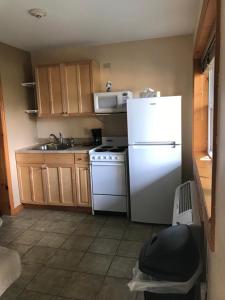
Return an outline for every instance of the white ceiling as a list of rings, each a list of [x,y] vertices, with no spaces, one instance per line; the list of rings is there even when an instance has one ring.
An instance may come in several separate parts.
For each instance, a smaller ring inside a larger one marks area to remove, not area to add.
[[[0,41],[7,44],[28,50],[40,49],[45,47],[69,45],[91,45],[144,39],[180,35],[193,34],[199,9],[199,0],[0,0]],[[28,10],[32,8],[42,8],[47,10],[47,17],[39,20],[29,15]]]

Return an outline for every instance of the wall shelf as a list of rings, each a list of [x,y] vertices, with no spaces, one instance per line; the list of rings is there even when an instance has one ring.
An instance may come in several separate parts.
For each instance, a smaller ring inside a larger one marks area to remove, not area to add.
[[[23,111],[30,117],[28,118],[35,119],[38,115],[38,110],[34,109],[36,110],[27,110]]]
[[[34,82],[23,82],[22,84],[21,82],[21,86],[26,87],[35,87],[36,83]]]

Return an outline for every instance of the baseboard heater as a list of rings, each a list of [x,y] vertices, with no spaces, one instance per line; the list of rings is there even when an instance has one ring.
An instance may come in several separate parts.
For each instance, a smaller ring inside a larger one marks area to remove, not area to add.
[[[196,185],[194,181],[188,181],[176,187],[174,203],[173,216],[172,225],[185,224],[194,226],[197,229],[192,232],[200,250],[203,254],[202,241],[202,228],[199,214],[198,209],[197,196],[197,192]],[[204,300],[206,299],[206,293],[207,287],[205,282],[201,282],[200,285],[201,295],[196,294],[195,299],[199,299]]]
[[[190,224],[200,225],[200,221],[197,204],[197,195],[196,186],[194,181],[187,181],[176,188],[174,204],[173,215],[173,220],[172,224],[175,225],[179,224],[183,224],[192,225]]]

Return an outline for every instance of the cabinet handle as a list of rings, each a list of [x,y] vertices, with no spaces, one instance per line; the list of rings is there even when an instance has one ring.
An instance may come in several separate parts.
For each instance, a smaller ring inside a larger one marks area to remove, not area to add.
[[[79,158],[76,160],[80,161],[83,159]]]

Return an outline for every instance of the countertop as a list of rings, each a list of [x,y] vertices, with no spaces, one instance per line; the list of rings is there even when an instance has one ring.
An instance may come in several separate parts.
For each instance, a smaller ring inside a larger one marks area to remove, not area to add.
[[[32,148],[42,145],[40,144],[36,144],[31,146],[19,149],[14,152],[19,153],[64,153],[62,154],[69,153],[89,153],[90,150],[96,147],[97,146],[86,146],[78,145],[74,147],[63,150],[33,150]]]

